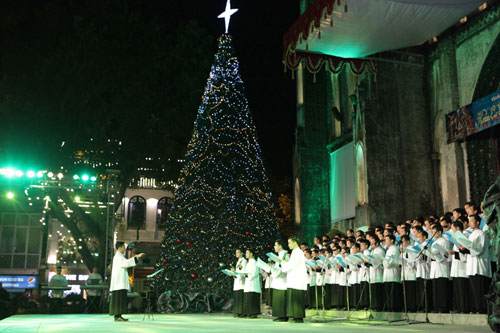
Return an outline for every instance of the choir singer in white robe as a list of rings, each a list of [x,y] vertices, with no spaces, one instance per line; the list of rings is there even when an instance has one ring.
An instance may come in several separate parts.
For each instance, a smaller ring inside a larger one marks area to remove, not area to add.
[[[297,237],[290,237],[288,240],[288,244],[289,248],[292,252],[289,260],[282,263],[282,271],[287,273],[287,279],[286,283],[287,287],[287,317],[295,322],[303,322],[303,318],[305,317],[305,293],[307,289],[307,275],[304,252],[299,247],[299,242]]]

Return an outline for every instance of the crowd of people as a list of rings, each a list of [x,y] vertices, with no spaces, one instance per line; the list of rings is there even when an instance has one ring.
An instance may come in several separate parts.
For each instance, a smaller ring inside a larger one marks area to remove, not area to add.
[[[305,308],[346,309],[369,309],[377,311],[399,312],[406,310],[410,312],[423,311],[445,313],[487,313],[487,304],[485,297],[491,281],[492,273],[496,271],[496,259],[488,237],[487,226],[480,208],[469,201],[464,208],[457,208],[440,216],[419,217],[396,224],[387,221],[383,226],[372,226],[356,230],[347,230],[346,235],[336,233],[332,238],[326,235],[315,237],[313,245],[298,242],[297,238],[289,238],[288,243],[291,254],[286,250],[281,240],[277,240],[274,245],[275,255],[271,255],[268,263],[255,259],[251,249],[246,250],[245,259],[241,250],[235,251],[238,260],[234,269],[234,316],[254,318],[260,313],[260,298],[271,307],[274,320],[302,322],[305,315]],[[264,285],[264,294],[261,298],[261,278]]]

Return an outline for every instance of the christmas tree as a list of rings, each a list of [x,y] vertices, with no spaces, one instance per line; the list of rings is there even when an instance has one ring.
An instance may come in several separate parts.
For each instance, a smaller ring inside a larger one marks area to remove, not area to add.
[[[268,180],[261,156],[261,150],[257,142],[256,131],[245,95],[243,82],[239,73],[239,63],[234,53],[231,35],[223,34],[218,40],[219,44],[198,112],[179,182],[170,221],[167,226],[157,269],[165,268],[157,277],[156,286],[162,291],[213,293],[219,295],[228,295],[232,290],[232,280],[221,272],[221,268],[228,268],[236,263],[235,249],[252,249],[256,255],[265,258],[265,253],[271,251],[275,240],[279,237],[277,221],[272,203]]]

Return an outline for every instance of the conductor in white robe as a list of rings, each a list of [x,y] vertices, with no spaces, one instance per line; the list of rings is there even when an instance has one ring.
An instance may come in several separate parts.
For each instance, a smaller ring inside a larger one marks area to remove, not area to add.
[[[127,260],[124,255],[126,246],[124,242],[117,242],[115,246],[116,250],[112,265],[112,269],[110,287],[111,295],[109,315],[113,315],[115,321],[128,321],[128,319],[123,318],[121,314],[126,314],[128,309],[127,294],[130,288],[130,286],[127,269],[136,265],[137,259],[143,257],[145,253],[138,254]]]

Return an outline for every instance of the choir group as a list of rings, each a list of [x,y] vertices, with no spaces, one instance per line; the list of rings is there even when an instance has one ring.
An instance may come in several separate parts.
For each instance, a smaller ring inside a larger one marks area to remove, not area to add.
[[[464,209],[458,208],[440,217],[432,216],[426,219],[420,217],[395,225],[389,221],[383,226],[369,227],[365,231],[348,229],[346,236],[337,233],[332,239],[328,236],[316,237],[312,248],[293,237],[288,239],[289,253],[280,239],[274,243],[275,254],[268,253],[269,259],[267,263],[255,257],[251,249],[247,249],[244,257],[241,250],[236,250],[237,264],[231,269],[234,277],[234,316],[255,318],[260,314],[261,292],[261,276],[264,281],[264,302],[271,307],[275,321],[286,321],[303,322],[305,308],[370,309],[377,311],[424,311],[446,313],[451,311],[461,313],[486,313],[486,302],[484,297],[490,284],[492,274],[496,269],[496,262],[488,236],[486,224],[475,205],[468,203]]]

